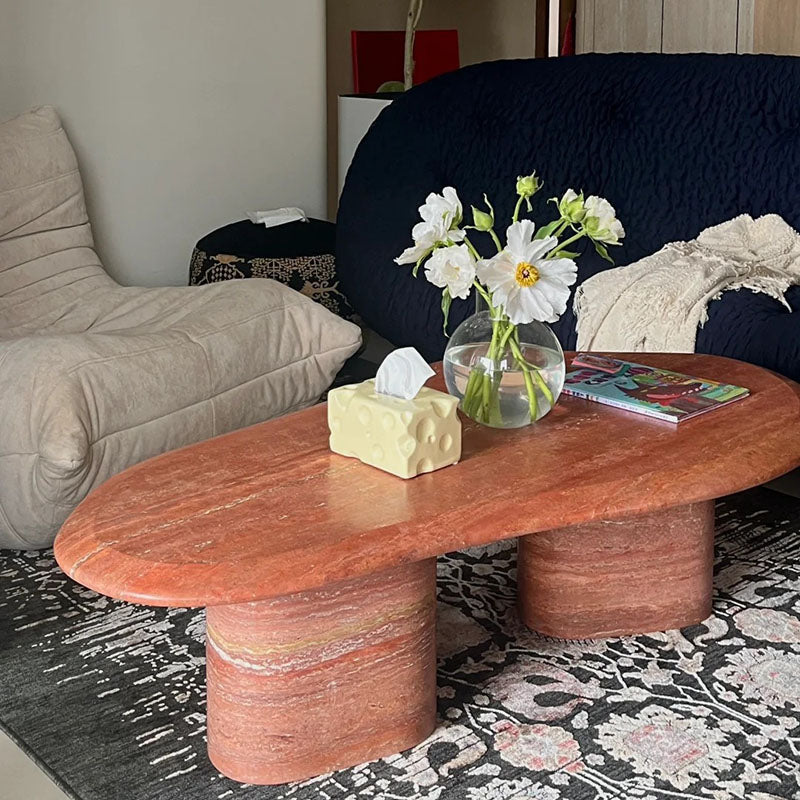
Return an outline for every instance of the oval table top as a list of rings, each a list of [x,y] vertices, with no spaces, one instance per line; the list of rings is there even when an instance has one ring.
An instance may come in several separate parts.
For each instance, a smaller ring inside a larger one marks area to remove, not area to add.
[[[55,542],[55,555],[62,569],[83,585],[112,597],[151,605],[198,606],[249,602],[304,590],[472,546],[597,519],[613,519],[714,498],[758,485],[800,465],[800,385],[751,364],[712,356],[635,353],[621,358],[748,387],[752,396],[678,425],[564,395],[549,416],[527,428],[503,431],[480,426],[463,417],[463,458],[459,464],[406,481],[328,450],[327,408],[324,404],[158,456],[123,471],[92,492],[66,521]],[[444,388],[439,370],[429,385]]]

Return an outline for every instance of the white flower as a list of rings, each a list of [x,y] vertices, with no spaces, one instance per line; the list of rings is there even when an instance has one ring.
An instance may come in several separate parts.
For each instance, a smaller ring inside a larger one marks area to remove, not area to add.
[[[437,287],[447,289],[451,297],[465,299],[469,296],[476,274],[476,263],[467,246],[462,244],[436,249],[425,264],[425,273],[428,280]]]
[[[585,208],[586,216],[584,222],[584,226],[592,239],[610,244],[617,244],[625,235],[624,228],[616,217],[616,212],[613,206],[605,199],[597,196],[591,196],[585,199]]]
[[[577,279],[577,266],[571,259],[563,258],[546,259],[547,254],[557,246],[557,237],[546,237],[540,240],[533,240],[535,225],[529,219],[512,224],[507,231],[507,247],[492,259],[478,261],[477,272],[480,281],[486,284],[491,292],[495,305],[501,305],[513,324],[523,324],[531,321],[554,322],[564,313],[569,295],[569,288]]]
[[[458,242],[463,240],[465,233],[458,228],[463,218],[463,208],[455,189],[451,187],[445,187],[441,195],[433,193],[429,194],[425,203],[418,209],[422,222],[416,224],[412,230],[413,246],[408,248],[394,261],[398,264],[415,264],[437,246],[449,242]]]
[[[433,193],[429,194],[424,205],[419,208],[419,214],[423,221],[431,223],[444,222],[447,230],[456,227],[461,223],[463,216],[463,207],[454,187],[445,187],[440,195]]]

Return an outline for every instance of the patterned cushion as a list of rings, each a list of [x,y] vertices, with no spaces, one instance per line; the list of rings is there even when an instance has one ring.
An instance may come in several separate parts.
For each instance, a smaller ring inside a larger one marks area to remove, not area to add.
[[[271,228],[255,224],[247,220],[228,225],[204,237],[195,245],[190,264],[190,284],[196,285],[241,278],[271,278],[300,292],[344,319],[356,320],[356,315],[345,295],[340,291],[335,258],[335,226],[331,223],[312,219],[307,223],[297,222]]]

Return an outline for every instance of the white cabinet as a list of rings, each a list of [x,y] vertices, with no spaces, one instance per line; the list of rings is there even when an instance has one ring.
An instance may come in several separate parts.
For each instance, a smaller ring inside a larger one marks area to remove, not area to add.
[[[578,52],[740,52],[758,52],[800,55],[800,0],[577,0],[576,48]]]
[[[381,111],[392,102],[392,96],[388,95],[386,99],[368,95],[341,95],[338,100],[338,197],[343,188],[347,172],[360,142]]]

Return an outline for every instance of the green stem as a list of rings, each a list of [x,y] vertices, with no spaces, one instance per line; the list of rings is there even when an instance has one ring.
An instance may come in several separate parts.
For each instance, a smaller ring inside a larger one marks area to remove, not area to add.
[[[563,233],[570,224],[569,220],[564,219],[562,222],[551,235],[555,236],[557,239]]]
[[[512,328],[505,319],[494,319],[492,327],[492,337],[488,347],[486,357],[492,374],[487,374],[484,363],[471,371],[462,401],[462,408],[467,415],[485,424],[500,426],[502,422],[499,400],[499,387],[501,375],[497,363],[504,350]],[[483,292],[482,287],[478,289]]]
[[[490,315],[493,319],[496,315],[496,310],[492,303],[491,296],[477,280],[472,283],[476,290],[481,296],[487,304]]]
[[[534,379],[538,384],[542,392],[548,401],[551,408],[554,406],[554,397],[549,387],[546,382],[542,377],[539,368],[529,364],[531,362],[526,362],[530,367],[531,365]]]
[[[531,378],[530,371],[525,364],[523,367],[523,373],[529,400],[529,408],[531,420],[536,421],[538,413],[538,400],[536,396],[536,392]]]
[[[513,224],[514,223],[518,222],[519,218],[520,209],[524,200],[524,196],[520,196],[516,204],[512,220]]]
[[[541,375],[540,368],[536,365],[528,361],[524,358],[519,341],[518,332],[515,328],[515,333],[514,342],[516,346],[516,352],[512,344],[512,351],[517,358],[521,359],[523,363],[527,365],[533,373],[537,382],[552,408],[554,405],[554,397],[548,385]]]
[[[551,390],[542,376],[539,367],[527,361],[523,354],[517,338],[511,340],[510,346],[517,362],[524,374],[529,397],[532,403],[532,408],[538,408],[538,402],[535,398],[535,385],[537,385],[547,400],[551,409],[554,404],[554,397]],[[533,399],[531,396],[531,391],[533,391]]]
[[[469,239],[465,233],[464,242],[467,246],[476,261],[481,260],[481,256],[476,249]]]
[[[581,231],[562,242],[547,255],[547,259],[551,259],[555,257],[570,244],[587,235],[584,231]]]
[[[488,231],[492,238],[495,245],[497,249],[498,253],[501,253],[504,249],[497,235],[493,228]]]
[[[505,333],[502,338],[500,344],[500,352],[502,353],[506,346],[511,335],[515,332],[516,328],[513,324],[509,323]]]

